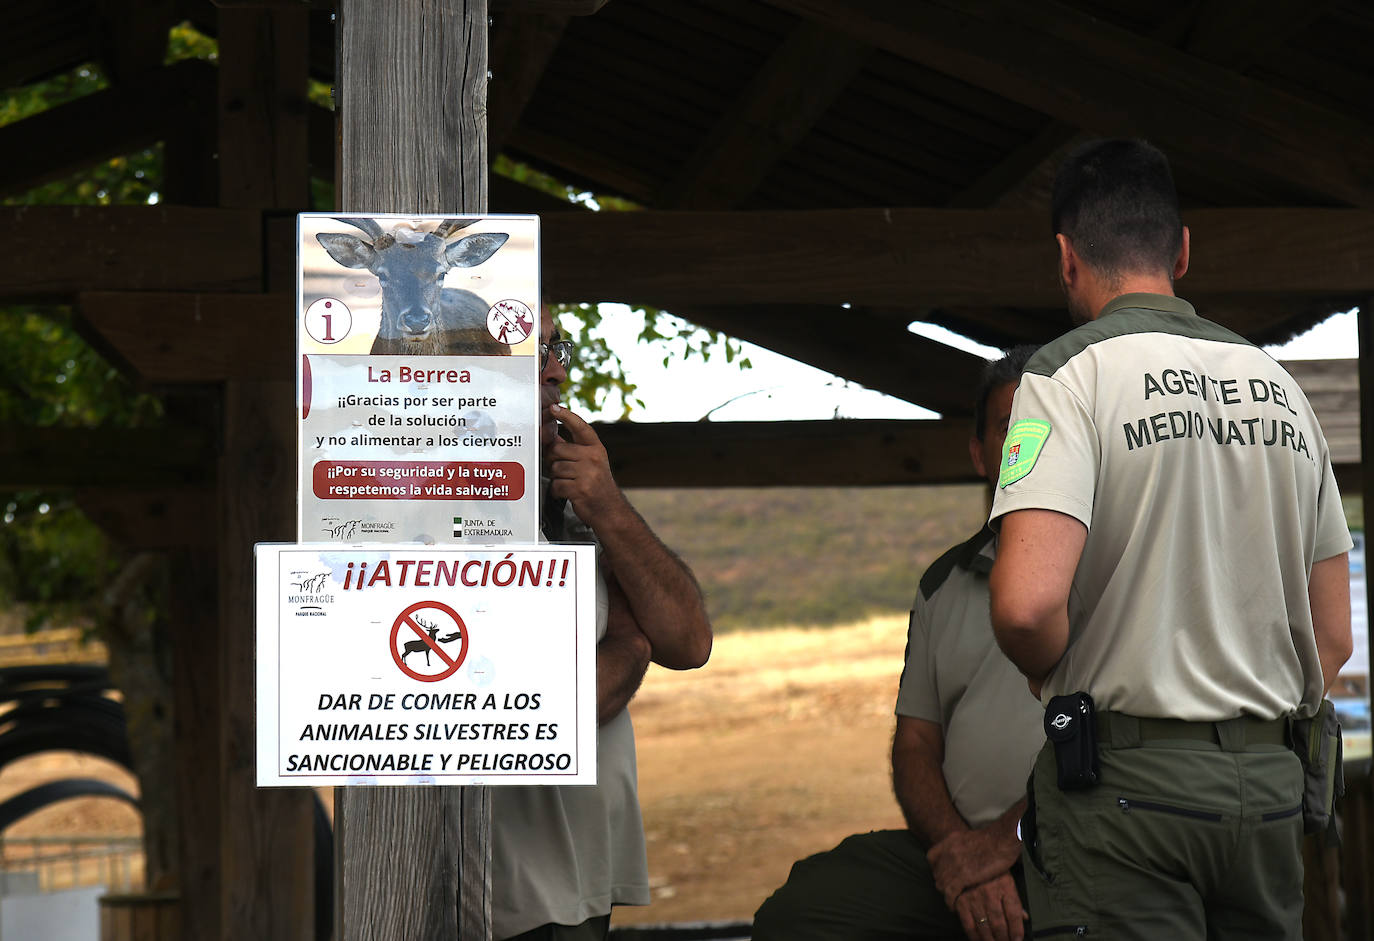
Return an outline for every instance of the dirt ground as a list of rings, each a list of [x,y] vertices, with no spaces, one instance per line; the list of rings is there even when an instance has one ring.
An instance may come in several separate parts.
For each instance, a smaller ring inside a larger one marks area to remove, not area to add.
[[[653,667],[631,708],[637,735],[640,789],[647,839],[653,902],[648,908],[617,908],[613,925],[746,919],[785,878],[793,861],[832,846],[849,833],[903,825],[890,787],[888,759],[896,688],[905,645],[906,617],[891,617],[853,626],[813,630],[786,629],[733,633],[718,637],[710,662],[703,670],[679,674]]]
[[[851,832],[902,825],[888,781],[888,750],[893,722],[892,711],[905,641],[905,617],[891,617],[848,627],[737,632],[718,637],[710,663],[702,670],[678,674],[653,666],[631,708],[636,727],[641,795],[648,845],[653,905],[615,910],[615,925],[746,919],[785,878],[794,860],[830,847]],[[24,818],[5,834],[10,838],[138,835],[141,822],[133,809],[108,799],[67,800]],[[0,800],[41,782],[62,777],[102,778],[136,794],[138,786],[130,774],[106,761],[69,753],[47,753],[9,765],[0,774]],[[12,845],[12,855],[33,851]]]

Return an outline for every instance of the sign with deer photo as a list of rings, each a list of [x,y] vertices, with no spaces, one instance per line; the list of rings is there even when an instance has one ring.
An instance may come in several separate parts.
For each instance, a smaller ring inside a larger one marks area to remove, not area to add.
[[[487,544],[538,540],[538,460],[539,228],[537,216],[460,217],[305,213],[298,216],[298,269],[299,537],[305,540]]]
[[[594,546],[547,545],[514,548],[404,547],[377,548],[314,543],[257,545],[257,782],[259,786],[474,784],[596,784],[595,628],[597,595]]]

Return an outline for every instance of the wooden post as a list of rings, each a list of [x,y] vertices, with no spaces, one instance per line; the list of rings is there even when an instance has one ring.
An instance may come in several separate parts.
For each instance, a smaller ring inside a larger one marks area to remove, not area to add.
[[[487,208],[486,94],[488,18],[486,0],[400,0],[382,5],[368,0],[339,0],[340,60],[336,79],[341,125],[339,208],[348,211],[426,213],[483,213]],[[490,804],[484,788],[410,788],[349,788],[336,790],[336,924],[338,941],[407,938],[485,940],[490,938]]]
[[[295,394],[291,381],[227,381],[224,390],[224,438],[219,480],[220,701],[223,757],[221,819],[222,892],[220,938],[306,941],[315,938],[313,794],[299,789],[260,790],[256,788],[254,542],[292,540],[295,511]],[[294,9],[220,9],[219,192],[222,206],[247,209],[301,209],[307,205],[306,97],[307,13],[300,5]],[[256,355],[294,361],[294,347],[255,350]],[[264,276],[262,290],[288,290]]]

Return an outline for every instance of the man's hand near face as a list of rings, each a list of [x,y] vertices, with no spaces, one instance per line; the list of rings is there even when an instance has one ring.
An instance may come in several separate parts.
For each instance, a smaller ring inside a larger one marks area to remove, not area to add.
[[[596,527],[615,524],[617,515],[634,512],[613,479],[606,450],[589,424],[561,404],[550,405],[550,412],[561,424],[568,438],[559,435],[548,450],[546,462],[551,478],[551,491],[554,496],[568,500],[579,518]]]

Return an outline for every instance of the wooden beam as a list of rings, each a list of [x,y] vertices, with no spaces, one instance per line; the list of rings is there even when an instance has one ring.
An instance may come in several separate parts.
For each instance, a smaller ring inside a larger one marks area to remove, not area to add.
[[[1053,247],[1043,214],[994,210],[882,209],[743,213],[679,213],[653,212],[572,214],[544,219],[546,292],[558,298],[677,305],[745,303],[843,303],[929,307],[983,305],[1059,308],[1063,299],[1054,274]],[[1279,210],[1199,210],[1184,216],[1192,231],[1193,265],[1179,291],[1190,298],[1223,295],[1350,295],[1374,289],[1374,213],[1350,210]]]
[[[61,301],[88,290],[132,290],[252,292],[262,290],[263,247],[261,234],[262,218],[260,211],[158,206],[143,207],[109,206],[0,207],[0,250],[8,262],[0,276],[0,297],[7,301]]]
[[[146,382],[156,384],[197,384],[235,379],[290,380],[294,375],[294,298],[290,295],[168,294],[90,292],[78,296],[78,310],[86,331],[102,354]],[[968,408],[966,391],[976,382],[982,359],[909,333],[904,324],[915,317],[887,312],[878,317],[863,309],[799,305],[677,308],[674,312],[690,320],[803,361],[874,389],[944,413],[961,414]],[[825,344],[817,345],[816,336],[827,336]]]
[[[230,381],[223,388],[223,431],[217,496],[221,803],[219,807],[221,940],[250,937],[274,941],[307,941],[317,936],[317,921],[327,925],[332,911],[316,912],[313,796],[304,790],[256,788],[256,665],[253,545],[292,538],[297,481],[294,466],[295,383]],[[306,7],[219,10],[218,189],[221,204],[257,214],[303,206],[308,198],[306,75],[308,56],[308,16]],[[259,289],[285,291],[288,285],[272,283],[281,270],[259,257]]]
[[[707,307],[675,308],[672,312],[698,324],[759,345],[879,391],[947,415],[971,414],[971,396],[985,361],[976,356],[908,332],[905,325],[915,317],[892,319],[876,316],[861,308],[845,309],[835,306],[811,305],[762,305],[753,307]]]
[[[967,442],[972,430],[968,419],[914,420],[837,420],[827,421],[615,423],[593,423],[608,452],[616,481],[626,487],[825,486],[874,486],[980,482],[967,461]],[[1334,467],[1345,492],[1358,492],[1349,484],[1360,476],[1362,464],[1345,460]]]
[[[368,0],[341,0],[339,12],[340,54],[338,73],[342,144],[339,189],[341,209],[355,211],[482,213],[488,209],[487,73],[488,0],[410,0],[380,5]],[[337,923],[334,936],[341,941],[405,937],[487,941],[491,938],[490,797],[483,787],[430,787],[426,788],[339,788],[335,793]]]
[[[736,205],[755,190],[777,161],[801,140],[834,103],[871,53],[871,48],[836,31],[805,21],[798,24],[729,106],[677,174],[659,193],[652,204],[665,209],[723,209]]]
[[[488,152],[493,159],[503,151],[512,132],[517,126],[556,49],[561,41],[570,15],[526,13],[511,9],[497,15],[492,29],[490,54],[492,78],[489,87],[488,122]]]
[[[136,550],[180,550],[190,548],[213,551],[216,544],[216,497],[212,487],[120,487],[88,487],[76,491],[75,498],[83,513],[121,546]],[[211,452],[203,456],[208,466],[216,459]],[[196,813],[189,816],[200,819],[203,815]],[[201,936],[188,931],[187,937]]]
[[[0,151],[7,155],[0,170],[0,196],[11,196],[68,176],[99,161],[141,150],[175,133],[180,123],[191,120],[196,110],[206,108],[213,94],[215,69],[207,63],[188,59],[152,73],[143,73],[127,83],[105,89],[0,128]]]
[[[304,8],[300,5],[274,12],[241,10],[221,13],[219,42],[239,51],[232,60],[225,56],[219,70],[219,129],[221,144],[220,204],[229,207],[293,208],[309,205],[309,182],[307,166],[309,119],[305,61],[297,59],[307,46],[308,25]],[[230,160],[242,160],[251,170],[227,166]]]
[[[899,485],[977,481],[968,461],[967,442],[972,430],[968,420],[840,420],[824,421],[640,423],[622,422],[593,425],[611,457],[612,470],[619,485],[627,487],[833,486]]]
[[[132,488],[201,486],[209,480],[216,450],[207,430],[182,426],[120,429],[11,426],[0,427],[0,489],[30,489],[46,487],[87,487],[94,486]]]
[[[167,54],[169,29],[179,20],[177,0],[145,0],[132,4],[111,0],[97,0],[104,50],[103,58],[114,81],[118,84],[145,73],[159,70]]]
[[[1112,135],[1148,137],[1164,148],[1176,147],[1216,163],[1302,188],[1318,197],[1374,209],[1374,132],[1368,122],[1276,90],[1051,0],[1029,5],[1009,0],[924,0],[766,0],[773,5],[988,90],[1071,125]]]
[[[621,301],[669,306],[787,303],[917,307],[988,305],[1059,308],[1063,301],[1054,274],[1054,250],[1041,213],[995,210],[875,209],[780,212],[569,212],[543,218],[546,289],[557,299]],[[11,261],[0,273],[0,300],[67,300],[85,291],[249,292],[261,290],[263,265],[262,215],[245,211],[133,207],[0,207],[0,252]],[[1362,295],[1374,289],[1374,212],[1336,209],[1218,209],[1185,213],[1193,238],[1193,264],[1179,291],[1191,298],[1276,296],[1315,299]],[[287,271],[294,255],[289,216],[268,219],[269,254]],[[56,238],[62,239],[63,251],[51,250]]]
[[[103,355],[150,383],[212,383],[230,379],[290,381],[295,377],[295,297],[288,294],[178,294],[147,292],[89,292],[78,295],[77,304],[85,335],[98,337],[95,344]]]

